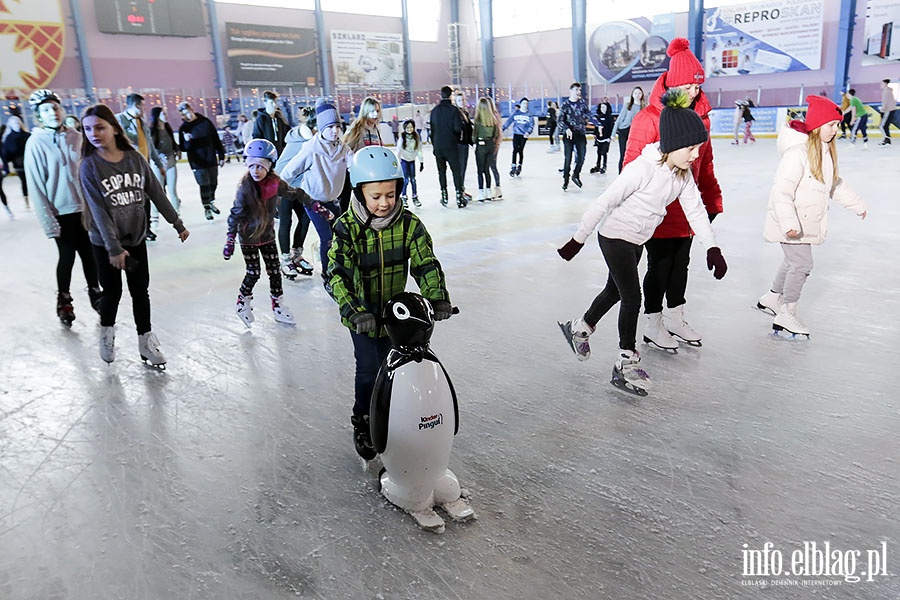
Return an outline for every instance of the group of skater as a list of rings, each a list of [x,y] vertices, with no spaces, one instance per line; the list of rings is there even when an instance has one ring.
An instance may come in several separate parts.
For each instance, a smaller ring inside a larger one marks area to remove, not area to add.
[[[380,317],[388,299],[404,290],[411,275],[430,304],[435,322],[449,318],[453,312],[445,275],[426,225],[410,208],[421,206],[415,174],[424,168],[422,141],[415,120],[403,121],[393,150],[384,146],[379,130],[381,103],[371,96],[361,103],[359,115],[345,131],[335,105],[326,97],[303,109],[299,126],[286,128],[278,109],[260,113],[253,129],[258,136],[242,144],[245,169],[228,215],[223,256],[228,261],[240,247],[246,269],[236,294],[235,313],[248,328],[254,323],[253,293],[265,267],[274,319],[292,325],[296,318],[285,304],[282,277],[291,275],[303,243],[291,229],[292,214],[318,231],[322,285],[337,304],[341,322],[349,329],[356,365],[351,422],[356,450],[365,460],[375,456],[368,426],[368,409],[376,375],[391,346]],[[571,239],[557,251],[564,260],[572,260],[595,230],[608,270],[607,283],[583,314],[559,324],[568,344],[580,361],[590,357],[589,339],[601,318],[619,303],[617,352],[610,383],[633,394],[647,395],[650,380],[637,347],[639,318],[643,306],[643,341],[650,347],[674,354],[682,343],[700,347],[702,336],[688,324],[685,312],[689,258],[694,235],[706,249],[707,266],[719,280],[728,269],[711,224],[724,209],[709,139],[710,104],[703,91],[704,70],[682,37],[669,45],[670,64],[646,98],[638,87],[615,121],[607,102],[592,113],[581,97],[581,85],[573,82],[568,99],[553,114],[565,148],[563,187],[582,185],[580,177],[585,158],[587,122],[597,126],[598,160],[592,171],[606,173],[609,142],[617,135],[622,145],[620,173],[587,210]],[[100,103],[83,112],[80,132],[64,124],[60,98],[50,90],[36,90],[28,100],[39,124],[25,146],[24,167],[38,220],[58,248],[57,315],[69,326],[74,319],[70,275],[77,255],[81,259],[90,304],[100,315],[99,355],[105,363],[116,360],[115,325],[124,274],[131,296],[140,357],[160,369],[167,363],[151,325],[147,243],[156,213],[172,225],[182,243],[190,235],[179,215],[177,195],[165,189],[179,148],[196,154],[191,162],[208,219],[211,215],[216,185],[215,171],[225,153],[199,125],[204,118],[183,102],[181,141],[176,143],[167,122],[154,107],[150,125],[143,126],[143,98],[134,98],[122,117]],[[807,339],[810,332],[797,316],[797,302],[813,264],[811,246],[824,242],[830,198],[865,218],[867,205],[839,178],[835,140],[844,115],[839,106],[822,96],[809,96],[805,120],[794,120],[779,133],[780,158],[764,227],[765,239],[781,245],[784,256],[769,290],[758,299],[757,307],[773,314],[773,333]],[[505,128],[513,131],[512,177],[520,175],[524,148],[532,123],[526,97],[504,123],[490,98],[479,98],[473,119],[449,85],[429,118],[443,206],[449,203],[446,170],[449,165],[460,209],[468,203],[460,170],[474,144],[479,200],[498,199],[497,150]],[[642,282],[637,267],[646,247],[648,263]],[[157,141],[164,133],[173,139],[162,145]]]

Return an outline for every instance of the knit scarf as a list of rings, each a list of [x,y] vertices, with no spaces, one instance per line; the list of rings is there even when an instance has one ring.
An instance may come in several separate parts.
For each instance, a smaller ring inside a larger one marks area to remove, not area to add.
[[[354,192],[351,197],[351,208],[356,216],[363,224],[378,232],[382,231],[392,225],[400,213],[402,206],[402,202],[396,202],[393,208],[389,214],[383,217],[376,217],[370,212],[363,202],[358,199]]]

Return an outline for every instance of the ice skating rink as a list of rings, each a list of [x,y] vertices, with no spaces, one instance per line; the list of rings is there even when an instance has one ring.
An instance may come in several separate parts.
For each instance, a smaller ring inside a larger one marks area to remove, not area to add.
[[[460,400],[460,426],[450,466],[470,493],[478,521],[448,525],[444,535],[426,533],[383,499],[353,450],[350,423],[354,367],[350,337],[317,276],[286,283],[286,302],[299,318],[296,328],[275,323],[268,308],[266,278],[256,287],[256,325],[248,332],[232,310],[244,267],[241,257],[224,262],[225,219],[242,167],[232,163],[221,171],[218,199],[223,215],[211,223],[204,220],[197,187],[186,164],[178,165],[184,218],[192,236],[182,245],[167,225],[150,247],[153,324],[169,363],[165,374],[141,365],[127,292],[118,315],[116,363],[107,367],[98,356],[98,316],[89,309],[79,262],[72,284],[77,319],[69,331],[55,319],[55,248],[23,205],[16,179],[4,180],[16,221],[0,214],[3,313],[0,330],[0,597],[5,600],[494,599],[883,599],[900,597],[900,400],[900,234],[900,148],[879,148],[875,137],[866,152],[840,142],[841,173],[870,203],[866,221],[833,204],[828,241],[814,250],[815,266],[797,310],[813,334],[809,343],[771,340],[771,318],[751,308],[773,278],[782,251],[762,240],[763,220],[777,157],[773,138],[739,148],[715,139],[716,167],[726,210],[713,224],[730,269],[722,282],[712,279],[699,243],[693,248],[687,319],[703,336],[703,346],[668,355],[639,345],[655,389],[643,400],[617,391],[608,382],[617,346],[614,312],[599,323],[589,362],[577,362],[555,323],[581,314],[607,278],[602,256],[593,241],[569,264],[553,251],[569,238],[584,209],[615,177],[583,174],[584,189],[560,190],[562,154],[546,154],[547,141],[529,140],[521,178],[508,179],[509,141],[499,160],[505,201],[444,210],[438,203],[436,171],[429,147],[420,180],[421,216],[431,232],[460,315],[437,325],[432,345],[453,380]],[[745,577],[747,551],[768,548],[765,563],[790,571],[795,550],[810,576]],[[830,547],[833,577],[816,577],[803,549]],[[868,550],[881,552],[889,574],[869,577]],[[468,190],[475,191],[474,157],[469,160]]]

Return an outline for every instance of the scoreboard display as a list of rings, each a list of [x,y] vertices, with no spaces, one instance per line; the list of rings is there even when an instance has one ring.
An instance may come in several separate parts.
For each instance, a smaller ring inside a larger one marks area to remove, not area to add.
[[[202,0],[95,0],[95,8],[99,30],[104,33],[161,36],[200,37],[207,35],[203,12]]]

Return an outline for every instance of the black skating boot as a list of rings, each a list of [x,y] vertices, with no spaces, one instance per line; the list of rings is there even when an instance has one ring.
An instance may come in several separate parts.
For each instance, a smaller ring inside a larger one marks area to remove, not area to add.
[[[88,287],[88,293],[91,305],[94,310],[99,314],[101,309],[102,296],[102,292],[101,288],[97,287],[97,288]]]
[[[516,165],[512,163],[511,168],[509,175],[511,177],[515,177],[517,173],[516,170]]]
[[[418,208],[422,206],[421,202],[419,200],[417,195],[413,195],[411,198],[413,205]]]
[[[75,316],[72,302],[72,295],[68,292],[58,292],[57,303],[57,313],[58,317],[63,324],[70,327],[72,323],[75,319]]]
[[[562,187],[562,190],[565,191],[568,189],[569,182],[569,178],[568,175],[564,175]]]
[[[465,208],[468,203],[465,192],[461,190],[458,190],[456,196],[456,200],[458,208]]]
[[[442,206],[447,207],[448,205],[448,193],[446,189],[442,189],[444,190],[441,190],[441,199],[440,201]]]
[[[356,451],[360,457],[367,461],[374,459],[376,455],[371,439],[369,424],[369,415],[352,415],[351,420],[354,430],[354,441]]]

